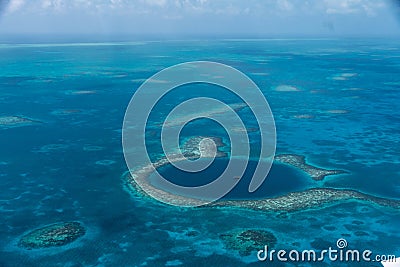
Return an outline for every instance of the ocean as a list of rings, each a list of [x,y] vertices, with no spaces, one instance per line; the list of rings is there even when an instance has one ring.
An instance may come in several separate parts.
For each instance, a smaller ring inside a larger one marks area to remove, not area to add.
[[[312,188],[352,189],[372,196],[400,201],[400,92],[400,45],[397,39],[257,39],[241,40],[228,39],[224,40],[190,40],[90,43],[30,44],[0,44],[0,266],[264,266],[382,266],[379,262],[345,262],[324,260],[320,262],[261,262],[256,258],[257,248],[245,255],[224,241],[223,234],[242,229],[264,229],[275,235],[274,249],[320,250],[337,247],[337,239],[345,239],[350,249],[370,250],[376,255],[400,255],[399,239],[400,209],[380,206],[368,201],[339,201],[327,206],[316,206],[292,212],[266,211],[225,207],[186,208],[171,206],[134,193],[125,185],[124,174],[128,169],[124,159],[121,136],[125,110],[133,94],[145,80],[164,68],[188,61],[214,61],[234,67],[250,77],[258,86],[268,101],[275,119],[277,139],[276,154],[292,154],[304,156],[308,164],[325,169],[346,171],[317,181],[300,170],[281,163],[275,163],[264,185],[252,195],[247,192],[248,176],[226,199],[260,199],[280,196]],[[232,104],[241,100],[216,86],[195,84],[178,89],[164,98],[150,115],[146,134],[147,148],[153,161],[163,156],[160,140],[160,123],[177,104],[192,97],[207,96]],[[64,246],[28,250],[18,245],[21,237],[33,230],[50,224],[77,220],[86,228],[86,234]],[[187,174],[167,165],[158,170],[174,182],[192,186],[208,182],[226,166],[226,159],[217,159],[208,171],[197,174]],[[181,132],[183,138],[197,135],[221,137],[229,149],[228,131],[213,121],[201,119],[190,122]],[[252,156],[257,157],[260,139],[254,115],[247,108],[236,111],[247,128]],[[249,173],[255,165],[250,161]]]

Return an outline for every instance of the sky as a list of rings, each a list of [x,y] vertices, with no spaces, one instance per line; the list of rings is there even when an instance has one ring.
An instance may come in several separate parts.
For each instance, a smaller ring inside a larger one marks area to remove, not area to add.
[[[175,37],[188,36],[193,37],[200,36],[245,37],[300,36],[371,36],[380,35],[400,36],[400,14],[393,0],[211,0],[0,0],[0,35],[47,35],[51,34],[64,35],[92,35],[169,36]]]

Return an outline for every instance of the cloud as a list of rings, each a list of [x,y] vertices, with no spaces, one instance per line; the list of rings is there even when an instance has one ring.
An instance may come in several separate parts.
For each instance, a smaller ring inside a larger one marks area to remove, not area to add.
[[[386,6],[384,3],[388,1],[372,0],[324,0],[325,9],[327,14],[350,14],[363,13],[369,16],[375,16],[377,10]]]
[[[170,32],[178,35],[182,33],[192,33],[210,34],[220,33],[227,34],[238,33],[262,35],[269,34],[293,33],[316,34],[326,33],[339,34],[353,32],[357,34],[361,32],[367,33],[373,30],[379,33],[383,30],[388,31],[397,31],[397,23],[392,21],[386,26],[392,12],[386,0],[238,0],[92,0],[1,0],[9,3],[0,25],[0,33],[11,32],[57,32],[80,33],[84,32],[93,33],[108,31],[114,33],[161,33]]]
[[[165,0],[144,0],[145,3],[151,6],[153,6],[164,7],[167,3],[167,1]]]
[[[8,9],[11,12],[16,12],[22,10],[25,6],[25,11],[33,13],[41,9],[50,10],[65,10],[70,12],[79,11],[79,12],[86,11],[104,10],[110,12],[110,10],[137,13],[149,13],[153,14],[158,12],[160,16],[167,17],[185,16],[186,13],[191,15],[196,14],[236,15],[247,14],[267,14],[272,15],[276,14],[285,15],[290,15],[302,12],[309,14],[352,14],[361,13],[371,16],[376,14],[378,10],[385,6],[385,0],[249,0],[245,1],[237,0],[220,0],[216,1],[202,0],[41,0],[37,1],[15,0],[11,0]]]
[[[22,7],[25,3],[25,1],[23,0],[11,0],[8,5],[7,11],[10,13],[13,13],[17,11],[22,8]]]
[[[292,3],[287,0],[278,0],[277,3],[277,5],[280,10],[289,11],[293,10],[293,6],[294,7]]]

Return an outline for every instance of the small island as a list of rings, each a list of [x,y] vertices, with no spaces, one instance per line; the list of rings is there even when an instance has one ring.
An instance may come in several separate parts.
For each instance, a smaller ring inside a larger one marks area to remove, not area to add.
[[[58,247],[66,245],[72,242],[85,235],[86,231],[82,224],[78,222],[62,222],[49,225],[32,231],[22,237],[19,242],[18,246],[29,250],[33,249],[37,249],[54,247]]]

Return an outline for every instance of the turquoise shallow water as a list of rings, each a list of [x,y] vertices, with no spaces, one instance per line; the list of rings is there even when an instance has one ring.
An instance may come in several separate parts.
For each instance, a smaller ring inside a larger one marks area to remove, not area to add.
[[[242,71],[255,81],[269,101],[277,126],[277,153],[293,153],[306,156],[310,163],[326,168],[347,170],[349,174],[329,177],[320,182],[304,181],[302,173],[300,187],[324,186],[353,189],[382,197],[400,198],[400,168],[400,113],[398,106],[400,99],[400,50],[398,40],[355,40],[317,40],[195,41],[143,42],[118,45],[50,45],[0,46],[0,116],[23,116],[42,122],[20,127],[0,126],[0,248],[0,266],[146,266],[187,265],[198,266],[263,266],[254,255],[244,258],[224,246],[218,235],[231,229],[259,227],[269,229],[277,238],[277,248],[318,249],[335,244],[337,239],[345,238],[351,247],[371,250],[375,253],[400,255],[398,226],[400,222],[400,211],[353,202],[316,210],[307,210],[287,215],[230,209],[180,209],[132,196],[125,190],[121,176],[126,170],[121,143],[121,128],[125,109],[133,93],[144,80],[163,68],[186,61],[207,60],[228,64]],[[32,251],[22,250],[15,245],[19,237],[27,231],[54,222],[79,220],[89,229],[85,237],[67,247]],[[205,94],[232,103],[238,102],[235,97],[211,87],[192,86],[190,90],[178,90],[158,106],[148,125],[148,147],[154,158],[160,157],[159,123],[175,103],[190,97]],[[201,119],[185,128],[182,134],[188,136],[194,134],[226,136],[224,130]],[[238,112],[247,127],[255,127],[252,114],[245,109]],[[250,132],[252,155],[257,155],[258,131]],[[359,266],[363,265],[325,262],[315,266]],[[279,91],[282,85],[294,86],[298,91]],[[195,236],[186,235],[189,230],[198,232]],[[285,266],[274,262],[271,266]]]

